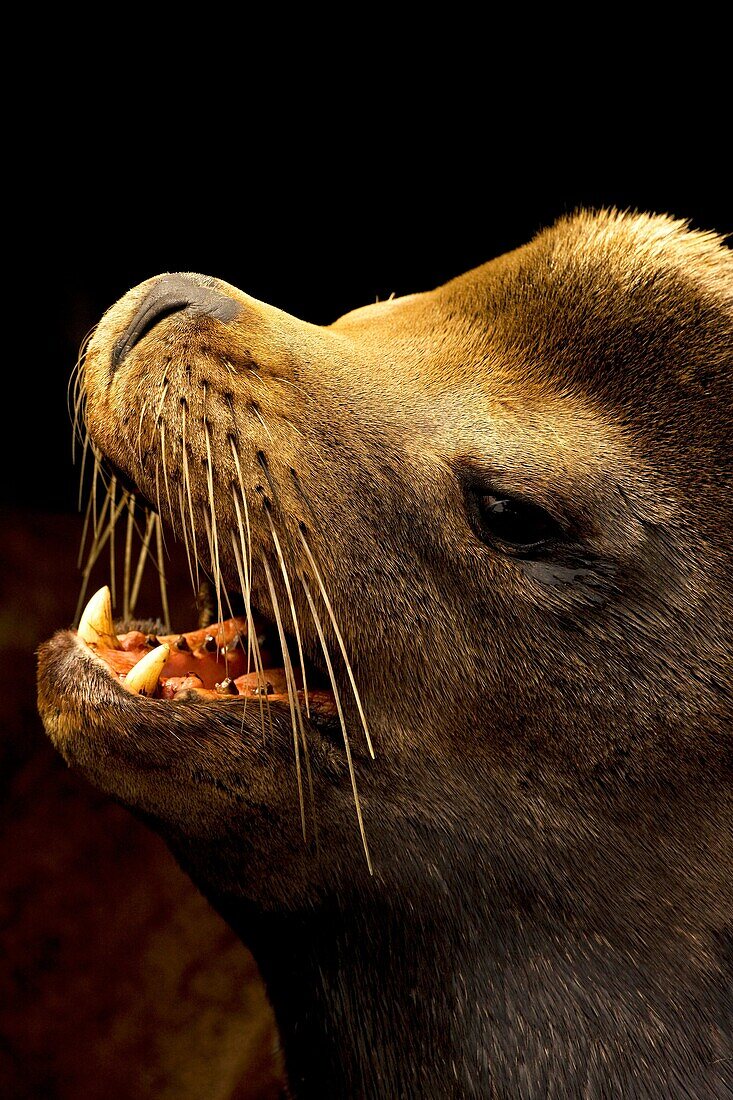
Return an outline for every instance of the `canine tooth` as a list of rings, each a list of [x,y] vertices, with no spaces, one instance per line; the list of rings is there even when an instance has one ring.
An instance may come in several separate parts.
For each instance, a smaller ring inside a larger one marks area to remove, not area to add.
[[[150,695],[154,693],[158,685],[159,678],[163,668],[167,661],[170,653],[170,648],[166,643],[161,645],[145,654],[130,670],[125,678],[124,685],[129,691],[135,694]]]
[[[233,680],[227,677],[222,682],[215,685],[216,692],[223,695],[227,694],[231,695],[234,694],[238,694],[237,688]]]
[[[77,633],[87,644],[103,645],[110,648],[122,648],[115,634],[111,609],[111,596],[109,586],[104,586],[93,595],[88,602],[81,617]]]

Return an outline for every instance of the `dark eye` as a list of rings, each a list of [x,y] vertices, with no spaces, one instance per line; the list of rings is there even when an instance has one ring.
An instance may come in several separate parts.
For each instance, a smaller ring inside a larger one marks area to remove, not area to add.
[[[563,537],[563,530],[559,523],[543,508],[515,497],[472,490],[469,499],[469,511],[475,531],[482,540],[521,553],[545,548]]]

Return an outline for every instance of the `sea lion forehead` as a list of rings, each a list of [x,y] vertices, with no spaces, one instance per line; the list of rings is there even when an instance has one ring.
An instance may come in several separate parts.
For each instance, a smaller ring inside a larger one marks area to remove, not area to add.
[[[455,316],[468,307],[476,320],[483,315],[494,345],[503,355],[508,368],[547,382],[601,395],[621,408],[630,403],[637,407],[640,389],[655,394],[671,384],[695,395],[703,381],[708,390],[719,386],[730,396],[733,343],[733,255],[717,234],[689,230],[685,223],[665,217],[603,211],[564,218],[521,248],[449,282],[438,292],[444,314]],[[630,402],[626,399],[632,386],[636,397]]]

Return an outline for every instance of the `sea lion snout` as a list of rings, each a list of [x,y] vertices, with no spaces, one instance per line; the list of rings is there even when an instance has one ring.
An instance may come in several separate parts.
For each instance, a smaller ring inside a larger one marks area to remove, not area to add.
[[[175,312],[187,310],[209,316],[224,322],[232,320],[241,310],[241,304],[218,288],[213,280],[187,274],[164,274],[156,280],[114,346],[111,355],[111,367],[113,372],[119,367],[129,352],[159,321]]]

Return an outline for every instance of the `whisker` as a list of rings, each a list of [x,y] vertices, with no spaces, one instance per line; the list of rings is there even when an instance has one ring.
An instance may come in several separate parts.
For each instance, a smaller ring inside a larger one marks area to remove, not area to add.
[[[237,471],[245,514],[245,519],[247,534],[247,544],[249,548],[249,573],[250,579],[252,574],[252,542],[251,531],[247,501],[243,480],[239,456],[236,447],[234,438],[230,436],[230,444]]]
[[[252,637],[254,632],[256,642],[256,633],[254,629],[251,607],[251,573],[247,571],[247,563],[243,560],[241,568],[235,540],[234,542],[235,556],[237,557],[238,569],[240,576],[240,585],[245,603],[245,610],[248,622],[247,676],[250,672],[252,652]],[[243,552],[245,545],[245,539],[241,513],[234,485],[232,485],[232,496],[236,510],[240,540]],[[231,532],[233,541],[235,532]]]
[[[290,428],[298,434],[301,438],[305,439],[304,435],[291,419],[284,416],[280,418],[289,424]]]
[[[296,389],[300,392],[305,393],[307,392],[305,388],[302,383],[298,383],[292,380],[286,378],[282,376],[276,376],[273,380],[283,384],[286,384]]]
[[[161,387],[162,392],[152,420],[153,426],[153,438],[157,429],[159,437],[162,421],[162,411],[170,384],[167,372],[162,378]],[[160,473],[161,461],[157,461],[155,466],[156,500],[156,506],[159,517],[162,515],[160,493]],[[161,526],[164,545],[165,547],[165,532]],[[162,458],[162,447],[161,449],[161,460]]]
[[[188,459],[186,435],[186,416],[187,404],[182,400],[181,407],[182,426],[181,430],[182,448],[182,462],[184,481],[188,503],[193,551],[193,559],[195,567],[196,581],[196,589],[199,585],[199,574],[198,555],[194,514],[192,499]]]
[[[184,542],[187,558],[187,563],[193,591],[197,592],[200,585],[198,574],[198,568],[194,577],[194,568],[188,534],[188,526],[186,520],[184,498],[184,490],[183,486],[180,482],[178,486],[179,498],[179,510],[181,518],[182,527]]]
[[[99,477],[101,465],[99,451],[94,447],[92,448],[94,459],[91,493],[92,499],[92,517],[94,534],[95,540],[98,533],[97,500],[97,482]]]
[[[333,668],[324,633],[310,590],[305,578],[301,575],[300,580],[304,590],[318,635],[328,672],[340,721],[345,750],[360,833],[369,872],[373,875],[373,870],[362,814],[355,773],[347,730],[339,693]]]
[[[290,659],[276,594],[266,557],[262,556],[262,563],[264,568],[270,594],[271,602],[282,649],[287,685],[292,724],[296,772],[303,838],[307,841],[307,833],[306,822],[298,732],[295,707],[299,704],[297,698]]]
[[[137,455],[140,466],[142,466],[143,461],[142,446],[142,429],[144,417],[150,397],[148,396],[143,401],[140,412],[137,437]]]
[[[87,430],[84,439],[82,453],[80,473],[78,499],[78,510],[81,511],[84,488],[84,484],[87,456],[91,444],[89,435]]]
[[[309,561],[318,583],[320,591],[340,647],[352,688],[354,697],[360,716],[370,754],[374,760],[375,755],[365,716],[344,641],[322,579],[301,526],[298,529]]]
[[[159,430],[161,445],[161,460],[163,469],[164,483],[170,518],[172,523],[174,522],[167,468],[165,437],[165,421],[161,419]]]
[[[129,615],[134,614],[145,564],[147,558],[150,553],[150,544],[155,522],[155,513],[147,509],[146,523],[146,527],[133,584],[129,600]]]
[[[271,737],[274,734],[269,700],[265,692],[263,704],[263,693],[266,682],[264,675],[264,669],[260,650],[255,628],[249,598],[245,602],[245,608],[248,624],[248,634],[253,647],[252,651],[254,656],[257,675],[257,682],[260,689],[258,693],[259,698],[263,740],[265,739],[264,710],[266,704]],[[243,558],[240,554],[240,550],[234,533],[232,530],[231,537],[240,583],[244,591],[246,587],[243,572]],[[245,714],[247,698],[245,696]],[[242,556],[244,553],[244,546],[242,546]]]
[[[83,560],[86,541],[87,536],[92,505],[92,498],[90,494],[87,503],[85,513],[79,550],[77,560],[77,568],[81,568],[81,564]]]
[[[102,551],[123,510],[127,505],[128,501],[127,494],[123,492],[123,495],[116,509],[112,515],[106,529],[100,537],[96,545],[92,547],[82,575],[82,583],[74,617],[74,625],[78,624],[79,618],[83,608],[90,575],[99,555]]]
[[[81,342],[76,362],[71,374],[67,388],[67,406],[71,417],[71,395],[73,390],[72,446],[72,462],[76,463],[76,441],[83,439],[81,409],[86,396],[82,385],[83,380],[84,366],[89,345],[96,329],[96,324],[87,333]]]
[[[273,438],[263,418],[260,413],[259,409],[253,405],[252,410],[255,415],[258,419],[267,433],[270,439],[274,443]]]
[[[244,511],[244,515],[247,535],[245,539],[241,513],[235,491],[233,495],[237,515],[240,540],[243,556],[245,552],[245,544],[247,548],[247,554],[245,558],[247,573],[247,582],[246,603],[248,615],[248,623],[251,619],[251,609],[252,563],[252,542],[249,511],[238,451],[236,445],[236,439],[230,433],[229,438],[230,446],[235,464]],[[250,648],[251,642],[248,642],[248,653],[247,658],[248,674],[250,667]],[[249,629],[248,633],[251,639],[253,631]]]
[[[92,523],[93,529],[88,554],[96,560],[98,554],[97,552],[99,540],[99,531],[105,519],[109,505],[109,495],[107,491],[99,518],[94,515],[95,498],[90,495],[89,503],[90,505],[90,513],[93,518],[97,520],[96,525]],[[80,549],[80,557],[81,555],[81,547]]]
[[[265,512],[268,519],[282,574],[289,600],[294,629],[299,656],[303,684],[304,700],[307,714],[310,718],[310,711],[304,658],[299,625],[290,582],[279,539],[277,535],[269,509],[265,508]]]
[[[123,584],[123,617],[126,621],[131,617],[130,604],[130,592],[132,545],[132,539],[134,520],[135,494],[128,494],[127,501],[128,514],[127,518],[124,565]]]
[[[161,397],[155,412],[154,417],[155,422],[157,423],[161,416],[163,407],[166,399],[170,383],[169,377],[167,373],[165,373],[162,378],[161,393]]]
[[[164,546],[162,521],[159,515],[155,517],[156,542],[159,570],[159,579],[160,593],[163,616],[163,633],[169,633],[171,629],[171,622],[167,591],[167,582],[165,573]]]
[[[206,447],[207,459],[206,469],[207,475],[207,483],[211,521],[211,535],[210,542],[213,546],[212,564],[214,571],[217,599],[218,621],[222,622],[221,580],[218,535],[215,506],[213,482],[213,468],[208,421],[204,418],[203,423]]]
[[[116,606],[116,572],[115,549],[115,533],[116,525],[113,525],[110,530],[109,543],[110,541],[110,590],[112,607]],[[112,477],[108,491],[111,508],[111,515],[115,514],[117,481],[116,477]]]

